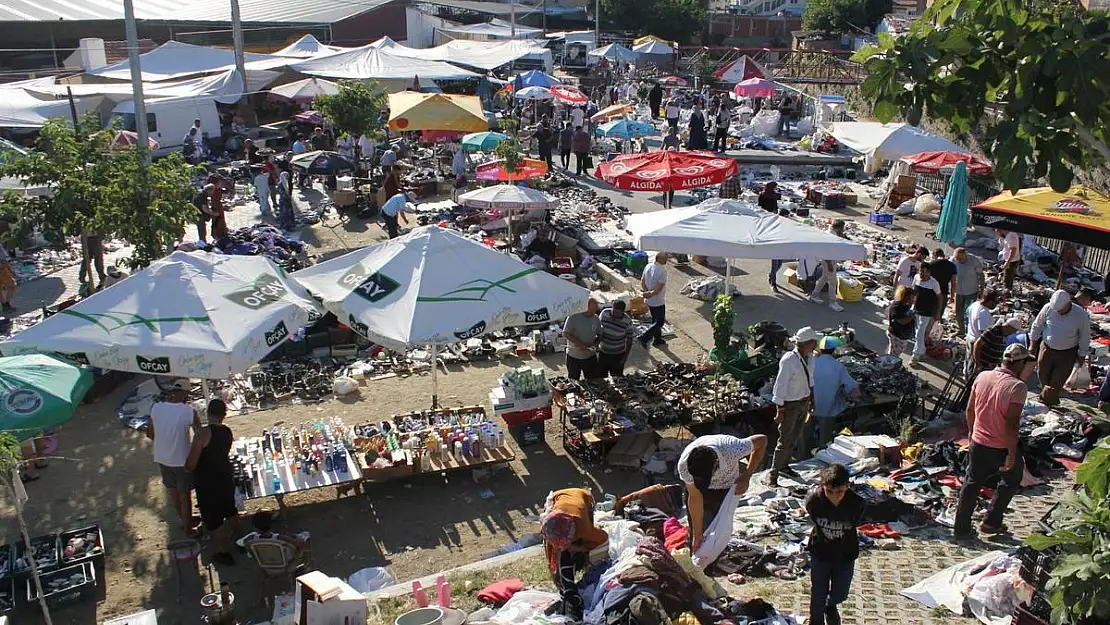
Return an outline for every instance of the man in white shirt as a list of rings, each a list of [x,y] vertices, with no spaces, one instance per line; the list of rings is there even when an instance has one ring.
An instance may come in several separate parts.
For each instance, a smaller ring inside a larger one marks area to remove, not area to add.
[[[1004,268],[1004,286],[1007,291],[1011,291],[1017,270],[1021,263],[1020,248],[1020,238],[1018,234],[1014,232],[1008,232],[1000,229],[996,229],[996,233],[999,237],[1000,253],[1000,260],[1003,264]]]
[[[671,128],[678,128],[680,113],[680,109],[676,99],[673,98],[667,102],[665,111],[668,124]]]
[[[186,379],[179,379],[173,383],[169,400],[153,404],[150,413],[150,422],[145,433],[147,438],[154,442],[154,461],[158,465],[163,485],[166,489],[168,499],[178,514],[182,530],[188,533],[194,529],[191,498],[192,478],[185,466],[191,449],[191,436],[196,434],[201,427],[200,419],[194,408],[185,403],[191,383]]]
[[[965,335],[967,330],[967,316],[970,306],[979,298],[985,283],[985,279],[982,261],[976,256],[968,254],[965,248],[961,247],[956,249],[952,259],[957,269],[956,277],[955,310],[957,321],[961,335]]]
[[[1090,321],[1087,311],[1080,306],[1074,304],[1069,293],[1058,289],[1038,314],[1031,327],[1029,338],[1034,354],[1038,354],[1038,376],[1042,386],[1040,394],[1042,400],[1049,408],[1057,405],[1061,389],[1077,363],[1086,364],[1090,346]]]
[[[394,144],[392,147],[384,152],[381,157],[380,162],[383,174],[392,170],[393,167],[396,163],[400,151],[400,147]]]
[[[892,278],[892,282],[895,288],[899,286],[912,287],[915,278],[918,274],[919,268],[927,256],[927,251],[924,247],[920,247],[909,253],[900,260],[897,266],[895,274]]]
[[[579,106],[575,106],[571,111],[572,128],[585,127],[585,112],[583,108]]]
[[[988,289],[983,291],[980,299],[970,305],[967,312],[967,331],[965,336],[967,348],[967,357],[965,361],[965,373],[970,373],[973,369],[973,358],[974,346],[985,331],[993,325],[993,320],[991,311],[997,304],[997,294],[992,290]]]
[[[813,354],[818,338],[816,333],[809,325],[799,329],[794,336],[795,349],[783,355],[780,360],[778,372],[773,387],[772,401],[777,407],[775,419],[779,434],[772,460],[772,466],[769,478],[769,485],[777,487],[779,470],[792,459],[803,432],[803,426],[812,403],[813,380],[811,373],[813,369]]]
[[[364,170],[369,171],[373,164],[376,152],[376,142],[368,135],[363,134],[358,141],[358,148],[360,157],[360,161]]]
[[[649,340],[657,347],[665,346],[666,342],[662,338],[662,330],[665,323],[665,292],[667,280],[666,266],[668,259],[668,255],[665,251],[656,254],[654,262],[649,264],[644,270],[641,281],[641,285],[645,302],[649,308],[653,323],[649,328],[639,339],[642,347],[647,349]]]

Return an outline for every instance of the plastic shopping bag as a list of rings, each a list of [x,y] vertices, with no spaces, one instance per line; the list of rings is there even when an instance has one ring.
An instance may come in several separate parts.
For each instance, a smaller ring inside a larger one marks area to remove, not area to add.
[[[1065,388],[1077,392],[1087,392],[1092,383],[1092,380],[1088,368],[1084,362],[1080,361],[1075,367],[1065,383]]]

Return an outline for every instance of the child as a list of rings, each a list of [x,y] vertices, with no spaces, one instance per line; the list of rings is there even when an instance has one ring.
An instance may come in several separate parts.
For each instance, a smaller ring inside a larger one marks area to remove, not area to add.
[[[861,521],[865,508],[864,500],[849,488],[849,474],[842,464],[832,464],[822,470],[820,477],[820,486],[810,493],[805,502],[805,507],[814,524],[809,541],[811,564],[810,624],[815,625],[841,625],[841,619],[837,606],[847,598],[854,572],[854,565],[859,553],[856,527]]]

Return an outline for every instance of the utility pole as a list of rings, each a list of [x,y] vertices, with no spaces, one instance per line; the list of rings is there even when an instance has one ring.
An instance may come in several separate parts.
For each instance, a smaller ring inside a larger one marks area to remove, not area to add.
[[[547,33],[547,0],[543,0],[542,5],[542,10],[543,12],[542,21],[543,34],[546,39]]]
[[[248,83],[245,68],[244,40],[239,1],[237,0],[230,0],[230,10],[232,25],[232,34],[236,68],[240,75],[242,86],[242,96],[240,103],[245,99],[248,91]]]
[[[516,0],[510,0],[510,39],[515,41],[516,23]]]
[[[600,0],[595,0],[595,46],[600,46]]]
[[[150,158],[149,149],[148,133],[140,58],[137,33],[137,27],[132,0],[123,0],[125,17],[125,26],[129,63],[133,93],[133,100],[135,120],[135,130],[137,137],[137,148],[141,153],[142,164],[148,163]]]

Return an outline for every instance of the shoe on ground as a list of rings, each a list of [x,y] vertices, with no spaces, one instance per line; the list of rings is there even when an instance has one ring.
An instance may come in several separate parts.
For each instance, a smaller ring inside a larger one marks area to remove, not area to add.
[[[829,305],[830,309],[831,309],[835,312],[843,312],[843,307],[838,303],[832,300]]]
[[[819,304],[824,303],[824,300],[820,297],[816,295],[810,295],[808,298],[811,302]]]
[[[983,522],[978,525],[979,533],[987,535],[999,535],[1008,534],[1009,530],[1004,523],[994,526],[988,525],[987,523]]]
[[[838,610],[837,606],[830,606],[826,608],[825,615],[825,621],[826,625],[842,625],[842,620]]]

